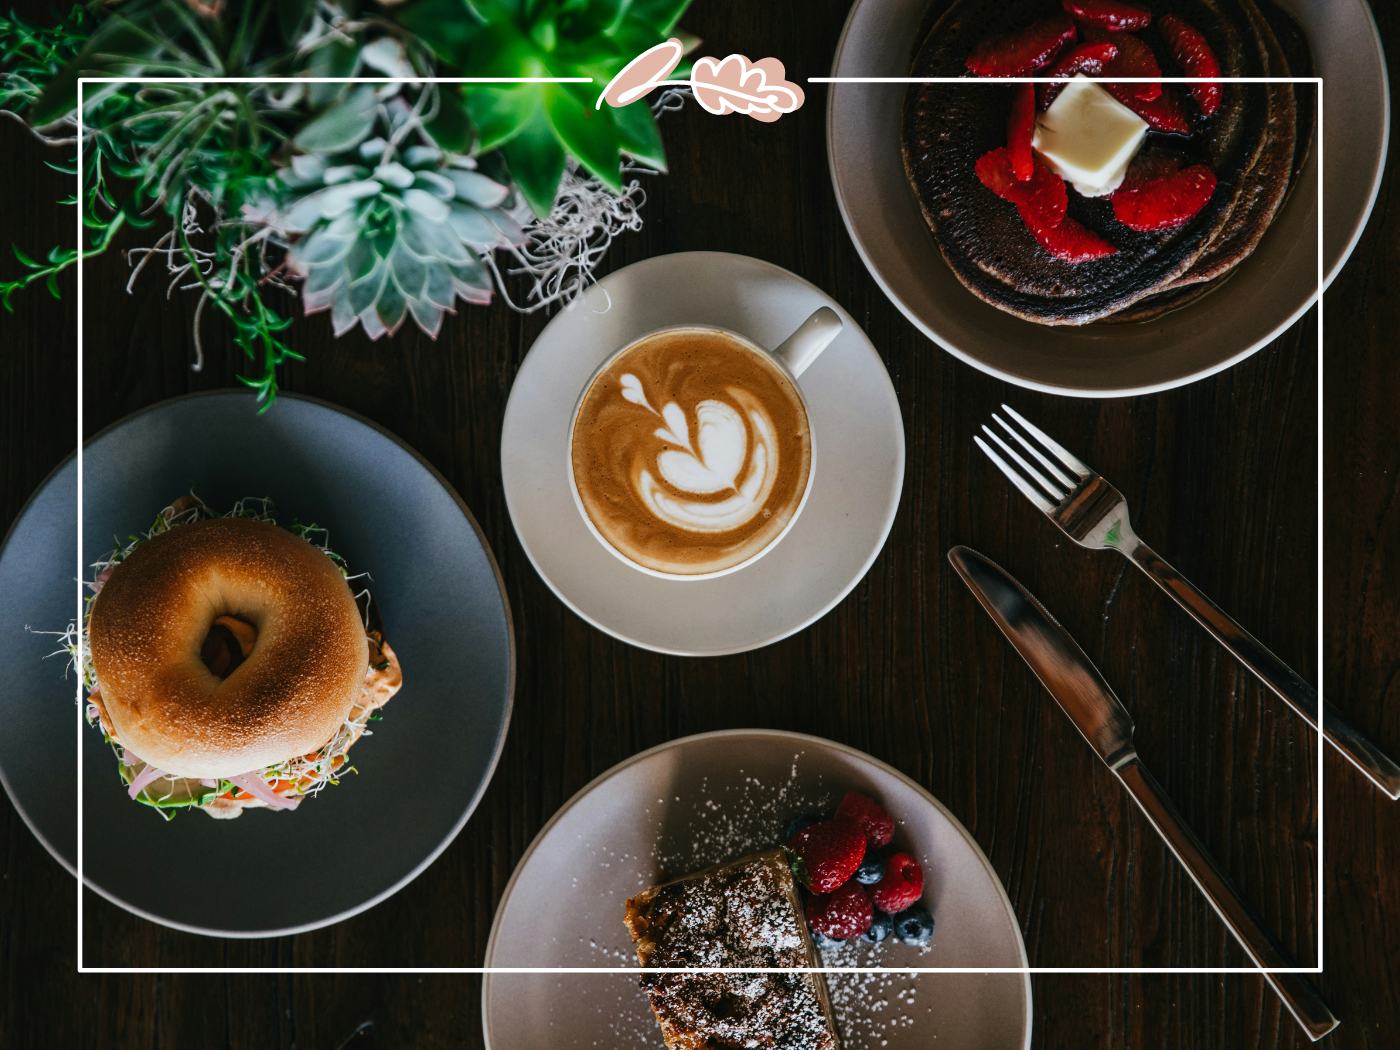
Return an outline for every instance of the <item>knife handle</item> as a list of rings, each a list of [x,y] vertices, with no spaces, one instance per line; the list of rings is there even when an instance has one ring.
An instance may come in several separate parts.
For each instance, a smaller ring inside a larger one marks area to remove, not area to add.
[[[1318,700],[1317,691],[1149,547],[1133,536],[1130,542],[1116,548],[1145,573],[1268,687],[1287,703],[1316,730],[1318,723]],[[1351,725],[1333,705],[1327,703],[1324,722],[1326,739],[1391,799],[1400,799],[1400,766]]]
[[[1113,770],[1180,863],[1194,881],[1309,1038],[1316,1042],[1340,1023],[1303,976],[1291,973],[1272,973],[1268,970],[1296,966],[1261,925],[1252,908],[1181,816],[1164,791],[1135,754]]]

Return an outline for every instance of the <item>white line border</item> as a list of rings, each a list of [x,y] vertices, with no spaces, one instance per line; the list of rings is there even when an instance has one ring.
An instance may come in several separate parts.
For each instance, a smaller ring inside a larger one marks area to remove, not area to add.
[[[1320,77],[1247,77],[1193,78],[1096,77],[1084,79],[1122,83],[1283,83],[1316,85],[1317,227],[1317,409],[1318,417],[1317,462],[1318,725],[1317,729],[1318,839],[1316,921],[1317,925],[1316,966],[1282,968],[1267,973],[1319,974],[1323,973],[1324,873],[1323,788],[1324,716],[1322,669],[1323,513],[1323,369],[1322,365],[1324,272],[1323,243],[1324,176],[1323,81]],[[126,83],[593,83],[592,78],[395,77],[351,78],[291,77],[79,77],[77,111],[78,232],[77,283],[77,603],[78,645],[82,646],[84,626],[83,457],[83,285],[83,93],[85,84]],[[83,966],[83,745],[88,730],[81,679],[77,685],[77,787],[77,970],[79,974],[348,974],[376,973],[454,975],[537,973],[583,973],[616,974],[733,972],[722,968],[550,967],[153,967]],[[1258,974],[1266,971],[1259,967],[836,967],[796,968],[796,972],[830,973],[1099,974]],[[1027,77],[988,78],[950,77],[911,78],[809,77],[807,83],[940,83],[1004,85],[1026,83],[1063,83],[1065,78]],[[756,968],[750,972],[791,972],[795,969]]]

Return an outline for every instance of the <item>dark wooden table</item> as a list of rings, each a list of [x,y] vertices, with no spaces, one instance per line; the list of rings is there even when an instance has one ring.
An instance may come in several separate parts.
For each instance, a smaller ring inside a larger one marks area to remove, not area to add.
[[[465,965],[480,961],[495,904],[520,855],[552,812],[589,779],[637,751],[686,734],[747,725],[798,730],[852,744],[912,775],[949,806],[985,849],[1015,906],[1032,966],[1240,966],[1247,962],[1146,823],[948,569],[945,550],[966,542],[1003,563],[1047,603],[1100,665],[1135,717],[1140,750],[1187,818],[1301,965],[1316,962],[1316,739],[1121,558],[1069,546],[976,452],[970,437],[995,405],[1008,400],[1119,484],[1145,538],[1391,751],[1400,754],[1400,509],[1391,505],[1400,480],[1399,355],[1400,218],[1392,167],[1366,236],[1327,296],[1325,454],[1327,512],[1321,675],[1318,668],[1317,351],[1312,314],[1273,345],[1224,374],[1163,395],[1106,401],[1059,398],[1019,390],[960,364],[914,330],[866,274],[840,221],[826,168],[823,87],[811,85],[804,110],[775,124],[705,115],[693,103],[662,120],[673,173],[646,179],[645,229],[617,241],[602,271],[673,250],[710,249],[754,255],[794,271],[837,297],[881,350],[898,393],[909,447],[903,499],[889,542],[863,582],[825,619],[784,642],[740,656],[699,660],[658,656],[615,641],[570,614],[531,568],[503,505],[498,442],[510,381],[546,316],[518,316],[499,302],[449,318],[437,343],[409,327],[392,340],[333,339],[325,315],[297,321],[290,339],[309,360],[286,370],[282,386],[341,404],[384,425],[428,457],[473,508],[502,567],[515,617],[520,667],[513,722],[496,778],[466,829],[428,871],[387,902],[334,927],[274,941],[221,941],[168,931],[86,893],[85,959],[92,964],[208,967]],[[77,975],[74,881],[35,840],[6,800],[0,811],[0,1047],[297,1050],[481,1046],[478,978],[414,975]],[[1378,1049],[1400,1045],[1400,805],[1387,801],[1329,749],[1325,768],[1325,972],[1313,980],[1343,1023],[1331,1046]],[[1036,975],[1035,1048],[1280,1048],[1307,1044],[1255,975]],[[147,277],[127,296],[125,261],[116,252],[89,267],[83,426],[87,434],[164,397],[233,384],[242,365],[221,323],[206,318],[207,368],[190,372],[192,300]],[[0,320],[0,525],[7,526],[36,485],[76,446],[75,284],[69,276],[60,302],[34,289]],[[716,54],[779,55],[797,79],[827,73],[847,0],[778,5],[699,0],[684,22]],[[0,167],[7,196],[1,240],[33,250],[72,240],[72,213],[51,203],[69,189],[18,125],[0,123]],[[1391,53],[1400,53],[1400,9],[1376,8]]]

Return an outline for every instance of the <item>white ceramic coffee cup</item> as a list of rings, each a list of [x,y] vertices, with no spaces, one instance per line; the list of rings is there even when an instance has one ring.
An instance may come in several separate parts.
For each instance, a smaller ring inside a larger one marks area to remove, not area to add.
[[[647,332],[611,353],[588,378],[578,396],[568,427],[567,472],[574,503],[588,530],[610,553],[635,570],[667,580],[686,581],[712,579],[738,571],[752,564],[769,552],[789,533],[807,503],[817,466],[815,437],[812,431],[810,410],[797,379],[843,329],[842,319],[829,307],[823,306],[810,315],[791,335],[775,348],[768,350],[741,334],[719,326],[698,324],[673,325]],[[595,380],[621,356],[643,341],[658,335],[688,331],[718,333],[728,337],[755,353],[766,356],[789,380],[800,401],[808,422],[811,459],[806,484],[796,508],[786,525],[768,544],[742,562],[710,573],[688,574],[669,573],[639,564],[614,546],[603,536],[586,511],[573,470],[573,441],[579,413]]]

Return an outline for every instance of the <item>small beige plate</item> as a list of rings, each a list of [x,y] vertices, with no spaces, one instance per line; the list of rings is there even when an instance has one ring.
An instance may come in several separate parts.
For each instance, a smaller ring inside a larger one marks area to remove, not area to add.
[[[1142,394],[1183,385],[1232,366],[1273,340],[1302,315],[1317,297],[1318,150],[1315,145],[1297,186],[1256,250],[1222,286],[1195,302],[1147,323],[1048,327],[1019,319],[979,300],[961,285],[941,256],[905,177],[900,150],[900,119],[906,84],[833,84],[827,111],[828,155],[837,201],[848,230],[872,277],[915,326],[962,361],[1019,385],[1058,394],[1099,397]],[[1323,260],[1327,283],[1339,272],[1364,228],[1380,186],[1389,135],[1389,96],[1384,53],[1366,0],[1279,0],[1308,34],[1318,74],[1325,80],[1323,121],[1325,147]],[[837,48],[833,77],[906,77],[927,0],[855,0]]]
[[[893,845],[916,855],[925,873],[924,901],[935,917],[935,933],[927,948],[912,948],[890,940],[825,953],[828,966],[1025,967],[1026,955],[1015,913],[991,865],[969,833],[941,803],[904,774],[850,747],[802,734],[761,730],[732,730],[682,738],[641,753],[606,772],[576,794],[539,833],[517,867],[497,909],[485,957],[486,967],[597,967],[594,973],[488,973],[483,983],[483,1023],[488,1050],[642,1049],[661,1046],[661,1035],[635,974],[607,974],[606,969],[638,965],[623,919],[625,899],[657,881],[660,869],[678,875],[773,844],[790,817],[815,809],[833,809],[847,790],[859,790],[879,800],[898,821]],[[1030,1046],[1032,998],[1027,974],[828,974],[827,978],[846,1050],[1022,1050]]]

